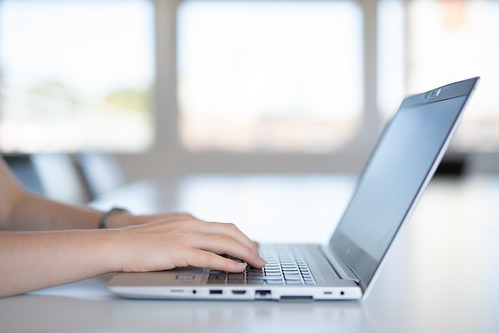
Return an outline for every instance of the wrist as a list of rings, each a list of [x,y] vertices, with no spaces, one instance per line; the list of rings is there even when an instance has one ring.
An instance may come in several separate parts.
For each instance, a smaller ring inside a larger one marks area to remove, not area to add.
[[[108,267],[108,271],[113,272],[119,272],[123,270],[124,255],[126,243],[123,239],[125,235],[125,229],[114,228],[116,229],[99,230],[99,234],[104,238],[103,244],[104,248],[104,252],[106,265]]]

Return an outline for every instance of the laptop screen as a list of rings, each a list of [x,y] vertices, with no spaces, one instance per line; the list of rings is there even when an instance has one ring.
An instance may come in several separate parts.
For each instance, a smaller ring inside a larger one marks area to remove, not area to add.
[[[410,97],[404,100],[400,108],[387,126],[374,151],[361,177],[356,190],[330,242],[330,246],[334,254],[360,278],[363,290],[367,287],[399,228],[408,215],[420,192],[431,176],[439,161],[460,115],[461,111],[476,80],[464,90],[451,89],[452,85],[440,88],[428,93]]]

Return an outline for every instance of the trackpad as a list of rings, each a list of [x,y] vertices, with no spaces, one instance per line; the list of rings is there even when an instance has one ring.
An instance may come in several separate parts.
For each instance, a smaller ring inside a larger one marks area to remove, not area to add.
[[[140,273],[119,273],[113,277],[113,284],[116,285],[141,286],[156,286],[181,285],[200,284],[204,273],[204,268],[187,267],[185,268],[177,268],[165,271]]]

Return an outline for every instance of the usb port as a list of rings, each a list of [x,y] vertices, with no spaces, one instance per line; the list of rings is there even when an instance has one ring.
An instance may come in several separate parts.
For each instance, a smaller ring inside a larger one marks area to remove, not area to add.
[[[223,294],[223,291],[221,290],[215,289],[217,290],[211,290],[208,292],[212,295],[219,295]]]

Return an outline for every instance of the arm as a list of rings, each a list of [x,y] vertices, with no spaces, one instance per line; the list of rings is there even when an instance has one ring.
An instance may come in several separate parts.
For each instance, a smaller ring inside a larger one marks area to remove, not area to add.
[[[205,267],[233,272],[242,272],[247,265],[222,257],[218,254],[227,254],[241,259],[255,267],[261,267],[266,263],[259,257],[256,245],[232,224],[205,222],[197,219],[188,214],[171,214],[138,217],[123,215],[117,215],[111,219],[108,230],[94,230],[102,213],[82,208],[69,206],[33,196],[25,192],[16,182],[0,158],[0,231],[0,248],[0,266],[2,270],[0,277],[0,297],[18,294],[38,289],[76,281],[104,273],[117,271],[138,272],[170,269],[175,267],[192,266]],[[60,229],[57,231],[19,232],[30,229],[47,230]],[[60,230],[69,228],[81,230]]]
[[[0,230],[22,231],[47,230],[92,229],[97,228],[99,220],[104,213],[84,207],[73,206],[64,204],[33,195],[25,191],[17,182],[10,172],[0,157]],[[154,216],[137,216],[133,217],[126,215],[114,215],[107,226],[111,227],[121,227],[133,224],[141,224],[166,218],[170,218],[178,216],[183,214],[165,214]]]
[[[0,297],[14,295],[34,290],[76,281],[109,272],[121,271],[138,272],[162,270],[188,266],[207,267],[232,272],[242,272],[247,265],[223,257],[217,254],[227,254],[241,259],[255,267],[262,267],[265,263],[258,255],[257,246],[243,234],[232,224],[212,223],[185,217],[172,221],[164,221],[118,229],[39,232],[0,232],[0,266],[2,270],[0,277]]]
[[[112,246],[112,242],[104,240],[109,236],[101,230],[97,231],[33,232],[28,233],[20,232],[0,232],[0,266],[2,270],[0,277],[0,297],[14,295],[38,289],[76,281],[108,272],[113,270]]]

